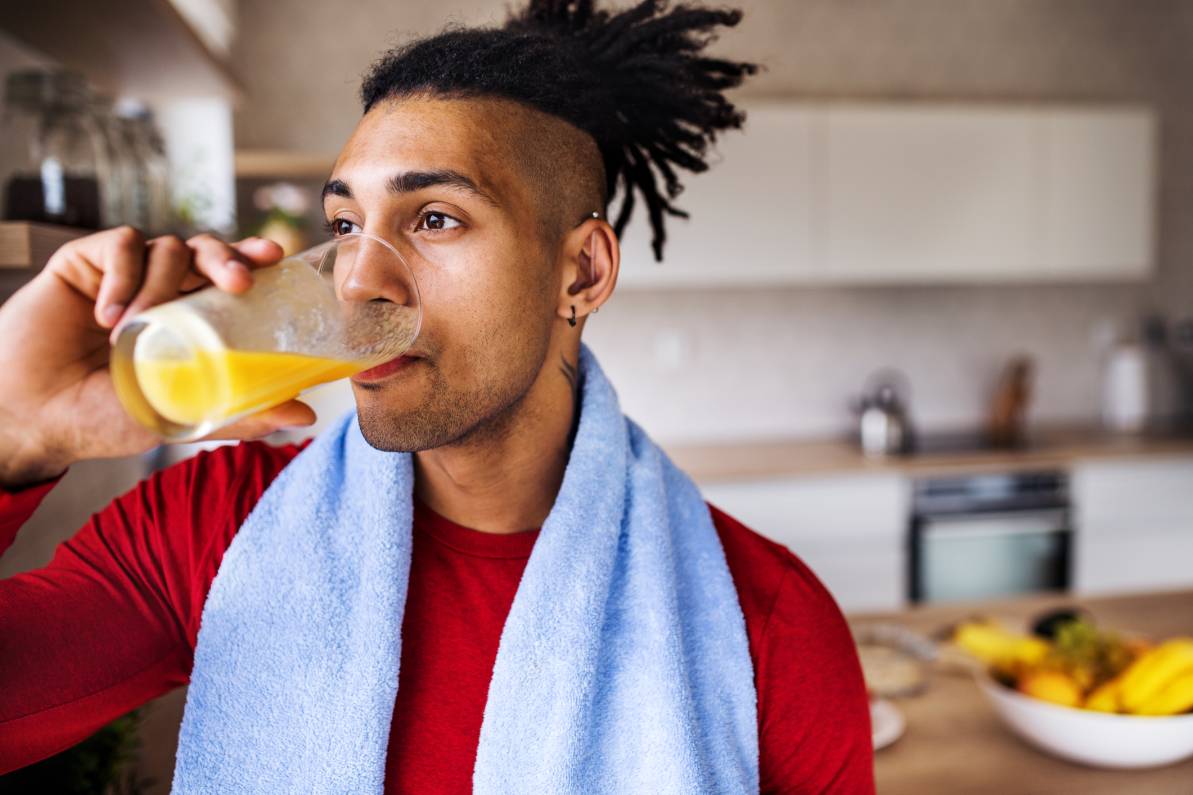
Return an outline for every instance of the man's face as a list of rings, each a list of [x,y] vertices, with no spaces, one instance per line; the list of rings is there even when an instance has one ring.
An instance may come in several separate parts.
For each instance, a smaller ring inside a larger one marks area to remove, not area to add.
[[[544,365],[554,322],[559,277],[555,272],[555,241],[547,241],[535,192],[519,166],[509,102],[416,97],[381,102],[363,117],[338,158],[324,196],[324,211],[334,234],[364,231],[389,241],[403,254],[419,285],[423,308],[422,331],[408,354],[417,358],[381,380],[352,382],[362,431],[369,444],[382,450],[422,450],[450,444],[478,429],[499,423],[526,393]],[[378,298],[385,298],[382,279],[378,279]]]

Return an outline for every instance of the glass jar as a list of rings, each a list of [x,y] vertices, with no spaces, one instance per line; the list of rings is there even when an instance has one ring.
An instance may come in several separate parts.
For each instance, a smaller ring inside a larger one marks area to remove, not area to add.
[[[2,139],[6,142],[2,153],[5,159],[0,175],[0,182],[3,186],[3,217],[7,220],[21,220],[60,224],[87,229],[99,229],[103,222],[104,192],[110,189],[110,166],[103,134],[91,110],[89,89],[81,76],[72,72],[31,70],[9,74],[6,87]]]
[[[162,139],[149,108],[139,101],[126,99],[117,104],[116,113],[126,147],[132,153],[137,165],[138,179],[136,189],[138,217],[142,219],[139,224],[151,234],[159,234],[170,230],[173,225],[172,197],[170,187],[169,165]]]
[[[92,99],[92,112],[103,136],[110,168],[110,178],[103,194],[104,203],[102,215],[103,227],[111,227],[128,224],[142,229],[146,228],[146,219],[138,199],[144,191],[140,184],[142,173],[135,151],[129,144],[124,133],[122,120],[114,114],[112,97],[96,93]]]
[[[170,175],[170,166],[163,139],[152,115],[148,112],[140,121],[141,132],[140,137],[144,141],[147,154],[146,166],[149,200],[148,228],[158,233],[166,232],[174,227],[173,200]]]

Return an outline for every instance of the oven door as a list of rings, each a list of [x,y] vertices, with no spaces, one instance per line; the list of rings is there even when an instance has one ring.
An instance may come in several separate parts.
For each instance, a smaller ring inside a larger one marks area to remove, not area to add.
[[[918,516],[912,522],[911,553],[911,600],[917,602],[979,599],[1019,594],[1066,590],[1070,582],[1071,533],[1067,510],[1050,509],[991,513],[963,513],[946,515]]]

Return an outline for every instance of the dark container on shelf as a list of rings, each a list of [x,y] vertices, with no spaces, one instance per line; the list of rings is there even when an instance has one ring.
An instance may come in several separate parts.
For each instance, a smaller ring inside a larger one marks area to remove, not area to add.
[[[104,134],[92,111],[89,89],[81,75],[65,71],[26,70],[9,74],[6,81],[3,117],[0,123],[0,155],[0,213],[4,219],[51,223],[89,229],[99,229],[104,221],[104,191],[110,189],[110,166]]]

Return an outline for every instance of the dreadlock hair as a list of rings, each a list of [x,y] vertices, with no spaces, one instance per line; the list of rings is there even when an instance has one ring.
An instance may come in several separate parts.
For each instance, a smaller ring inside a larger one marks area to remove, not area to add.
[[[745,116],[722,93],[758,70],[755,64],[702,56],[719,26],[734,26],[741,20],[741,11],[681,4],[670,7],[668,0],[644,0],[618,13],[594,8],[594,0],[531,0],[500,27],[451,29],[388,51],[373,65],[360,90],[365,112],[384,99],[425,93],[450,97],[492,96],[516,101],[568,122],[595,139],[604,169],[604,201],[607,207],[621,185],[622,199],[613,227],[620,237],[635,206],[635,192],[644,200],[652,230],[654,259],[662,261],[666,215],[687,218],[688,214],[671,203],[683,189],[676,170],[706,171],[706,149],[720,130],[741,128]]]

